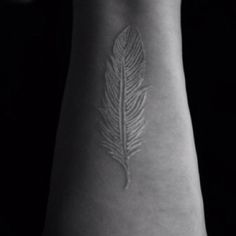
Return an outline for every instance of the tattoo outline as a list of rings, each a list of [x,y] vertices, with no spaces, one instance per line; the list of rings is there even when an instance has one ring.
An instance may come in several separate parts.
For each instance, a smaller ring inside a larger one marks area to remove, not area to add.
[[[101,115],[100,126],[100,132],[103,138],[102,141],[102,145],[114,160],[118,161],[125,171],[126,181],[124,188],[128,189],[131,181],[130,172],[130,158],[140,151],[143,142],[142,135],[146,124],[144,115],[145,107],[145,103],[149,86],[143,86],[145,70],[145,59],[143,43],[140,32],[135,28],[131,26],[127,26],[116,38],[113,45],[113,52],[107,63],[105,75],[105,83],[104,94],[102,100],[102,105],[99,109]]]

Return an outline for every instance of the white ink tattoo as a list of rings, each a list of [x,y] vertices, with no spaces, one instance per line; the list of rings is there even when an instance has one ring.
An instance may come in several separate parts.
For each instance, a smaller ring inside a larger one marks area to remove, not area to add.
[[[130,158],[140,151],[140,147],[142,144],[142,135],[145,127],[144,110],[145,101],[147,96],[147,86],[143,86],[145,67],[145,62],[143,44],[139,31],[135,28],[128,26],[119,34],[114,43],[113,48],[113,54],[107,64],[105,75],[105,87],[104,96],[102,102],[102,108],[99,109],[102,117],[100,124],[101,132],[103,137],[102,144],[106,149],[112,158],[119,162],[124,169],[126,176],[125,190],[129,187],[130,181],[130,171],[129,162]]]

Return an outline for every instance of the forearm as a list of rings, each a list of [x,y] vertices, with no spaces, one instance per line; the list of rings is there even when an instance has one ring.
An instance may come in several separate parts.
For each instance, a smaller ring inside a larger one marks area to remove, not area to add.
[[[91,236],[96,235],[111,236],[124,236],[128,235],[143,236],[165,235],[200,236],[205,235],[202,203],[190,117],[186,98],[181,54],[180,1],[145,1],[97,0],[95,1],[74,1],[74,25],[73,44],[70,69],[64,99],[55,155],[48,214],[45,235],[72,236],[76,235]],[[102,137],[98,131],[101,118],[98,111],[104,94],[106,63],[112,53],[112,48],[115,38],[129,24],[140,32],[145,52],[145,69],[143,86],[149,86],[144,112],[146,124],[141,151],[136,154],[130,161],[131,182],[128,189],[124,191],[125,175],[120,165],[110,157],[105,148],[100,145]]]

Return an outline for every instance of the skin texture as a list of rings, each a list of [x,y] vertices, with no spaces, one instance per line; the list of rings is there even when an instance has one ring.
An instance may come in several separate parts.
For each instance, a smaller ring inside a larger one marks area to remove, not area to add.
[[[182,58],[180,20],[180,2],[168,0],[158,1],[104,0],[84,1],[74,0],[74,21],[73,42],[70,68],[64,97],[55,153],[48,210],[44,236],[143,236],[205,236],[204,215],[192,129],[185,88]],[[145,111],[145,120],[148,124],[143,135],[143,141],[142,150],[135,155],[130,166],[132,177],[132,183],[127,191],[123,190],[124,177],[121,165],[114,165],[114,160],[108,157],[106,152],[100,145],[101,137],[96,127],[101,118],[96,109],[101,106],[101,101],[104,94],[104,76],[106,69],[106,60],[110,56],[115,37],[128,25],[133,25],[140,30],[145,47],[146,63],[145,84],[151,84],[152,88],[147,95]]]

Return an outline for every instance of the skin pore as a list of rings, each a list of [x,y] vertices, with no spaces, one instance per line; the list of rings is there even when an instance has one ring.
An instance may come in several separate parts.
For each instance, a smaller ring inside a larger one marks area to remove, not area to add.
[[[180,20],[180,0],[170,0],[74,0],[74,13],[73,36],[71,55],[71,61],[63,103],[54,159],[54,163],[51,181],[51,187],[44,236],[148,236],[206,236],[202,201],[191,121],[187,101],[182,60]],[[144,85],[152,85],[145,102],[145,130],[142,134],[142,149],[132,157],[132,163],[129,167],[132,174],[132,182],[127,190],[123,188],[125,180],[122,167],[115,162],[101,145],[101,136],[98,131],[98,125],[101,120],[101,116],[97,111],[104,96],[106,63],[112,53],[114,43],[118,36],[128,25],[137,28],[140,33],[145,50],[145,68]]]

